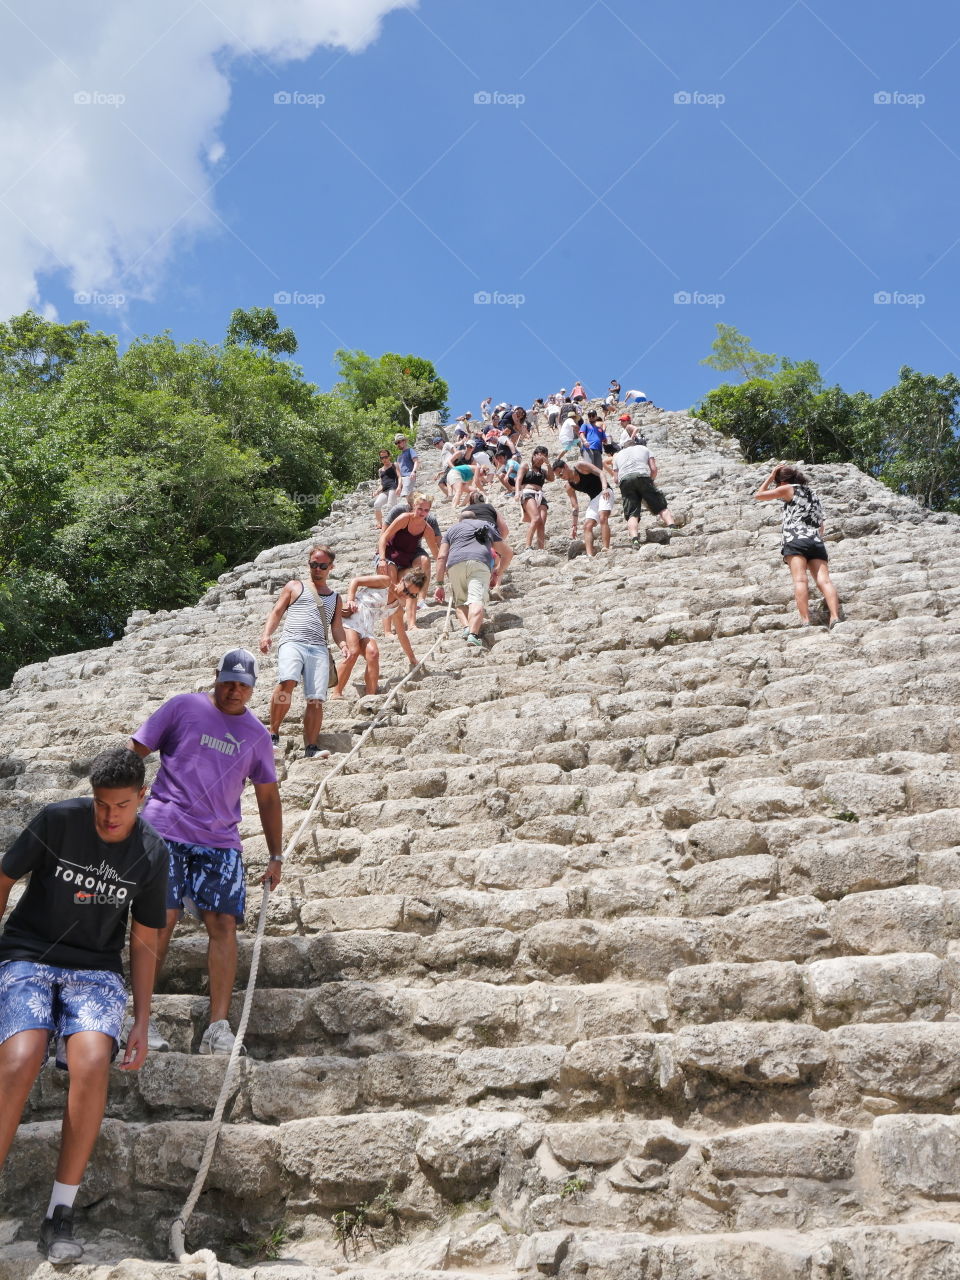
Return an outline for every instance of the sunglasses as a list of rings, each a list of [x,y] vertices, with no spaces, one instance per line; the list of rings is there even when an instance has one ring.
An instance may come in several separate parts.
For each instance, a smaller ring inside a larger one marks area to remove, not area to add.
[[[328,570],[332,567],[330,563],[326,562],[310,562],[310,569]]]
[[[401,588],[401,594],[409,598],[414,598],[419,595],[419,591],[412,591],[404,587],[405,588]]]

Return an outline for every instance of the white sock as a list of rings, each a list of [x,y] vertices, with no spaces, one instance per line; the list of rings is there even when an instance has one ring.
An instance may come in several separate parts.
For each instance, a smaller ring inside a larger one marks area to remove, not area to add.
[[[80,1185],[69,1185],[54,1181],[50,1202],[45,1217],[52,1218],[55,1207],[61,1205],[68,1207],[73,1207]]]

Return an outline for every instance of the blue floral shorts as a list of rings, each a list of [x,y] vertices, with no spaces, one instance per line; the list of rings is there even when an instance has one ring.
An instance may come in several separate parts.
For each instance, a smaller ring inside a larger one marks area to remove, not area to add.
[[[240,851],[235,849],[221,849],[166,840],[170,856],[167,906],[169,910],[193,909],[198,914],[204,911],[233,915],[242,923],[245,907],[245,872]]]
[[[23,960],[0,962],[0,1043],[24,1030],[43,1029],[57,1039],[56,1063],[66,1070],[66,1038],[78,1031],[98,1031],[113,1038],[115,1057],[128,997],[123,977],[114,971],[65,968]]]

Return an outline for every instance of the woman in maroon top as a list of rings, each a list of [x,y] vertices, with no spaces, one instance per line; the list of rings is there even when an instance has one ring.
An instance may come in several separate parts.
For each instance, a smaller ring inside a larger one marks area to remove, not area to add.
[[[427,521],[432,503],[429,497],[421,493],[413,494],[412,510],[399,515],[381,533],[378,546],[376,570],[388,576],[393,584],[397,584],[402,574],[411,569],[420,569],[427,575],[424,591],[429,583],[431,562],[422,545],[422,540],[426,541],[430,554],[435,560],[440,550],[436,534]],[[408,627],[415,619],[416,601],[410,600],[411,608],[407,623]],[[384,621],[385,635],[392,628],[388,617]]]

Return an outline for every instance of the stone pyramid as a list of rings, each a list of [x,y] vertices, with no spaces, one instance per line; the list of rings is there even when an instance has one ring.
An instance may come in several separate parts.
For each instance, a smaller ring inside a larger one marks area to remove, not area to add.
[[[486,651],[468,651],[453,633],[331,791],[273,898],[245,1059],[215,1162],[187,1239],[262,1277],[557,1276],[564,1280],[953,1280],[960,1278],[960,723],[960,518],[928,512],[846,465],[809,468],[825,504],[833,568],[849,620],[834,630],[799,627],[778,549],[777,510],[750,501],[760,477],[732,443],[685,414],[638,409],[682,529],[672,542],[631,549],[617,514],[613,551],[590,562],[569,544],[566,498],[552,485],[548,551],[519,555],[489,616]],[[306,561],[306,543],[272,549],[228,574],[192,609],[133,617],[117,644],[23,669],[1,699],[0,822],[8,839],[42,803],[84,792],[86,764],[172,694],[208,686],[217,655],[234,644],[254,645],[272,596]],[[106,1123],[78,1204],[91,1264],[72,1273],[101,1278],[186,1275],[165,1258],[167,1231],[191,1184],[226,1060],[195,1055],[205,1020],[204,937],[186,927],[176,936],[154,1009],[173,1047],[132,1076],[114,1073]],[[33,1231],[51,1180],[65,1082],[51,1067],[42,1074],[0,1185],[0,1280],[38,1275]],[[338,504],[318,532],[337,549],[336,586],[367,567],[375,544],[368,485]],[[301,758],[295,723],[287,732],[280,776],[289,832],[329,766]],[[356,697],[327,706],[325,745],[344,753],[384,700]],[[443,612],[422,612],[413,645],[422,654],[437,636]],[[245,809],[248,864],[264,861],[251,798]],[[397,647],[385,644],[384,687],[400,678]],[[263,713],[273,674],[268,667],[252,706]]]

